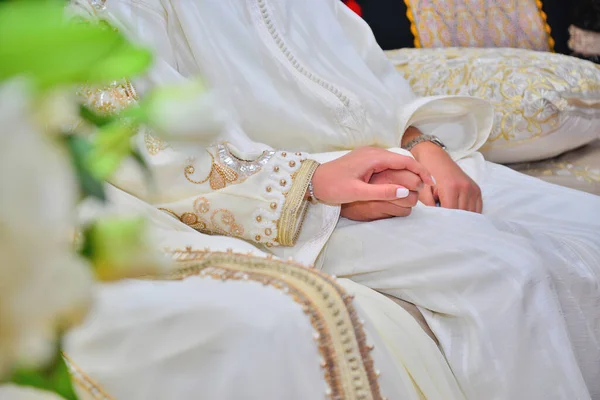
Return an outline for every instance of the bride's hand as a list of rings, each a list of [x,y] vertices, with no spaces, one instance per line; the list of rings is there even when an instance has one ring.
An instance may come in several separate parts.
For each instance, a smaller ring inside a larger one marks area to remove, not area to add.
[[[387,170],[373,175],[370,181],[371,184],[399,184],[408,189],[409,193],[407,197],[400,199],[385,201],[364,201],[347,204],[342,205],[341,215],[349,219],[360,221],[370,221],[395,217],[404,217],[409,216],[419,197],[419,191],[425,186],[419,176],[408,170]]]
[[[405,171],[416,176],[413,182],[419,180],[421,184],[432,185],[433,181],[428,171],[419,163],[410,157],[401,155],[379,148],[362,148],[353,151],[333,161],[320,165],[315,172],[312,179],[315,197],[322,202],[330,204],[342,204],[365,201],[397,200],[410,197],[410,190],[404,186],[397,183],[369,183],[374,174],[387,170]]]
[[[433,175],[437,181],[437,185],[427,186],[420,193],[420,200],[426,205],[435,206],[438,201],[441,207],[481,213],[483,208],[482,195],[480,188],[451,158],[442,148],[430,142],[424,142],[415,146],[411,151],[415,158],[427,168]]]

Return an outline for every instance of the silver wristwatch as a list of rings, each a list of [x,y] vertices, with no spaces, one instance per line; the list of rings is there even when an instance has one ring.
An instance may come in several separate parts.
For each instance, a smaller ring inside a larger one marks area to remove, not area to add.
[[[431,142],[437,145],[443,149],[446,150],[446,146],[444,144],[438,137],[431,135],[420,135],[410,141],[404,146],[402,148],[409,151],[415,146],[420,143],[427,141]]]

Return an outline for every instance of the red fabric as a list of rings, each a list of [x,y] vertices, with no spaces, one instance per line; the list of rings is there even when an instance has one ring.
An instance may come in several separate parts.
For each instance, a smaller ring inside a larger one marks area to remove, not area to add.
[[[343,0],[346,5],[347,6],[353,11],[357,14],[362,17],[362,11],[361,7],[357,2],[356,0]]]

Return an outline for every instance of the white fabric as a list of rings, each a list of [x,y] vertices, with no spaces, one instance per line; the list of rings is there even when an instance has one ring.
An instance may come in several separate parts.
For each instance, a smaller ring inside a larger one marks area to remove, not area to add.
[[[243,399],[327,399],[325,382],[314,330],[307,315],[302,312],[301,306],[280,290],[251,281],[222,281],[195,275],[182,281],[143,281],[133,280],[101,285],[97,288],[95,306],[85,324],[70,333],[65,340],[65,353],[113,399],[137,400],[192,399],[200,398],[226,400]],[[460,400],[464,397],[450,369],[436,346],[406,311],[378,293],[343,278],[340,282],[355,297],[354,304],[364,325],[368,343],[374,346],[372,354],[377,369],[381,374],[379,381],[382,394],[388,398],[421,399]],[[115,188],[107,187],[111,214],[139,214],[152,220],[152,231],[159,246],[180,249],[190,246],[195,249],[209,247],[215,251],[230,251],[267,256],[251,245],[238,239],[207,236],[188,228],[142,201]],[[81,209],[82,219],[97,215],[98,210],[92,203]]]
[[[124,30],[158,49],[157,67],[148,79],[137,80],[141,88],[180,80],[202,74],[216,91],[231,100],[242,129],[233,129],[222,137],[245,149],[260,149],[258,142],[292,151],[330,152],[365,145],[397,147],[405,128],[412,123],[428,133],[434,132],[449,144],[453,156],[482,185],[485,215],[419,206],[411,217],[366,223],[340,222],[319,261],[327,272],[342,275],[418,304],[426,315],[461,386],[469,399],[579,399],[600,398],[600,345],[600,298],[598,284],[600,260],[600,202],[599,198],[546,184],[485,162],[475,150],[485,141],[491,128],[491,110],[486,103],[470,98],[416,98],[385,58],[366,25],[336,0],[246,0],[172,2],[167,0],[110,0],[103,15],[119,22]],[[321,231],[320,243],[324,243],[329,233]],[[432,385],[441,384],[434,376]]]
[[[327,245],[321,262],[326,272],[353,279],[357,282],[417,304],[437,338],[468,399],[598,399],[600,395],[600,295],[598,284],[600,268],[600,197],[555,186],[484,161],[479,156],[460,160],[460,165],[480,184],[484,197],[484,215],[419,205],[408,218],[385,220],[365,224],[341,220]]]

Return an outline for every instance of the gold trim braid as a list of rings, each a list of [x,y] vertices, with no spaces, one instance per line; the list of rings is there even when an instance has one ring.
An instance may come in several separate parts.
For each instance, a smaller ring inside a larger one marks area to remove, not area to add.
[[[184,279],[193,275],[205,276],[225,280],[249,280],[263,283],[281,290],[301,305],[316,331],[315,338],[324,361],[321,365],[324,370],[325,379],[329,387],[327,394],[334,400],[382,400],[378,380],[378,373],[374,368],[373,360],[370,353],[374,348],[367,345],[365,333],[352,302],[352,297],[331,277],[318,270],[290,262],[239,254],[231,252],[222,253],[188,249],[169,251],[173,258],[183,266],[166,279]]]
[[[271,256],[265,258],[240,254],[187,249],[167,251],[180,266],[176,271],[165,276],[148,278],[155,280],[182,280],[191,276],[198,276],[228,281],[232,280],[258,282],[275,288],[289,296],[300,305],[316,332],[314,337],[323,360],[321,364],[325,380],[328,386],[327,394],[331,400],[383,400],[378,381],[378,373],[375,369],[371,353],[373,347],[368,345],[362,324],[352,303],[352,297],[331,277],[318,270],[287,261],[274,260]],[[75,383],[93,400],[114,400],[106,392],[77,366],[68,356],[64,355]]]
[[[308,159],[303,161],[301,166],[293,178],[293,183],[291,188],[285,196],[285,200],[280,217],[277,224],[279,243],[284,246],[293,246],[296,242],[301,230],[302,225],[308,208],[308,202],[306,195],[308,187],[314,173],[320,164],[313,160]]]

